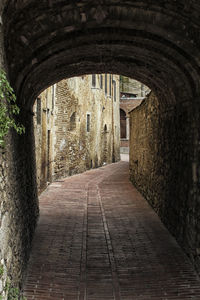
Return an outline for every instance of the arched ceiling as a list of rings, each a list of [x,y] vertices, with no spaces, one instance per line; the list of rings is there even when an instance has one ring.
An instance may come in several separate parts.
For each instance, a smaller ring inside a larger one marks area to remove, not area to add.
[[[110,72],[132,77],[144,83],[156,92],[162,100],[169,104],[195,97],[199,94],[200,86],[199,82],[200,74],[200,5],[199,0],[131,0],[83,0],[79,1],[69,0],[3,0],[1,5],[4,10],[3,21],[6,52],[10,78],[13,85],[22,104],[26,106],[32,105],[34,98],[45,88],[63,78],[85,74]]]

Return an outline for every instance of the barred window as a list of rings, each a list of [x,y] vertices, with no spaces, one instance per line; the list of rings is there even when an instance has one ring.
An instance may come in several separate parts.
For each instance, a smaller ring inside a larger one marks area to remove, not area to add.
[[[111,73],[109,76],[109,94],[111,97],[111,87],[112,89],[111,80]]]
[[[37,105],[36,103],[37,107],[36,105],[37,115],[37,124],[40,125],[41,123],[41,98],[38,97],[37,100]]]
[[[55,95],[55,85],[52,85],[52,112],[54,109]]]
[[[117,81],[113,80],[113,94],[114,100],[116,103],[116,82]]]
[[[103,89],[103,77],[104,76],[100,75],[100,88]]]
[[[107,94],[107,74],[105,74],[105,94]]]
[[[96,87],[96,75],[94,74],[92,74],[92,87]]]
[[[87,127],[86,125],[87,128],[87,132],[90,132],[90,114],[87,114]]]

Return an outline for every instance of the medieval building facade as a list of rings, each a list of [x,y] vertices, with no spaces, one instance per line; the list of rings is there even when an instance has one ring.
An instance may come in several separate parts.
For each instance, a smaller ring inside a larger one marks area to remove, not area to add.
[[[123,153],[129,153],[129,143],[130,131],[129,112],[131,111],[139,105],[140,105],[143,100],[150,91],[150,89],[146,86],[140,82],[138,81],[125,76],[120,76],[120,141],[121,139],[120,146],[120,152]]]
[[[60,178],[82,172],[90,168],[97,167],[119,160],[120,136],[119,95],[119,75],[103,74],[98,75],[94,74],[80,77],[75,77],[61,81],[45,90],[36,100],[34,107],[34,115],[36,153],[37,179],[39,191],[42,191],[46,187],[47,183]]]

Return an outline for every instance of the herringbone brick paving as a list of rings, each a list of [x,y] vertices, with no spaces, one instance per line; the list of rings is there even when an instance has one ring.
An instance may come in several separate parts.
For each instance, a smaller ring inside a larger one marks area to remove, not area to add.
[[[26,280],[24,287],[24,295],[29,300],[125,300],[171,300],[200,299],[200,282],[189,261],[175,241],[160,221],[158,217],[139,193],[128,180],[128,162],[119,162],[56,182],[50,185],[40,198],[40,217],[35,237]]]

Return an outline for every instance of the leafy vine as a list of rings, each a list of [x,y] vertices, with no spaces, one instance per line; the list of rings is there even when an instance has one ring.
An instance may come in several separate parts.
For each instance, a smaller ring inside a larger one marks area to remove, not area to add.
[[[7,79],[6,74],[3,70],[0,69],[0,147],[5,147],[5,138],[8,133],[10,128],[14,128],[18,134],[21,134],[25,132],[25,127],[21,124],[17,123],[14,116],[19,114],[20,110],[16,103],[16,97],[12,88],[9,83]]]

